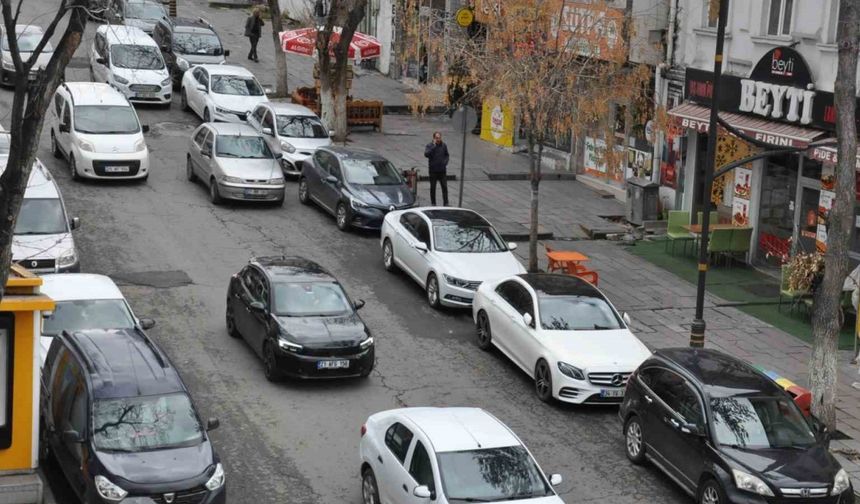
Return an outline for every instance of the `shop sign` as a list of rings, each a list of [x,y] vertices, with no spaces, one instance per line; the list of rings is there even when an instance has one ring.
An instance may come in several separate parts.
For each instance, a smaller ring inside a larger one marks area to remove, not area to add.
[[[811,150],[810,158],[823,162],[826,164],[836,165],[838,161],[837,149],[833,148],[816,147]],[[860,171],[860,156],[859,154],[855,162],[855,170]]]
[[[471,25],[474,20],[474,15],[473,10],[467,7],[463,7],[458,9],[455,16],[456,21],[460,27],[467,27]]]
[[[603,139],[588,137],[585,137],[584,167],[587,172],[604,177],[607,171],[607,166],[605,160],[606,143]]]
[[[578,1],[565,1],[559,16],[552,19],[551,28],[551,36],[557,40],[560,47],[580,55],[608,59],[612,58],[612,52],[625,49],[624,28],[626,15],[624,8],[613,8],[606,3],[582,0]]]
[[[653,171],[652,158],[652,153],[632,148],[628,148],[627,167],[626,178],[634,177],[645,178],[651,180]]]
[[[777,47],[767,52],[757,63],[747,78],[725,74],[721,76],[720,111],[739,112],[781,122],[835,131],[836,112],[833,93],[816,90],[809,67],[802,56],[791,47]],[[688,100],[705,105],[711,105],[713,93],[713,72],[687,68],[685,82],[685,95]]]
[[[513,114],[510,108],[501,103],[497,100],[489,99],[484,101],[482,108],[481,127],[481,134],[479,138],[504,147],[511,147],[513,144]]]

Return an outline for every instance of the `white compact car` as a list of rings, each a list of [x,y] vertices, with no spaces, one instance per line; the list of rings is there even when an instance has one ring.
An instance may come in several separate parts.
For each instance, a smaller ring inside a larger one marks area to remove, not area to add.
[[[496,417],[478,408],[434,408],[423,407],[390,410],[371,415],[361,430],[360,453],[361,460],[362,494],[364,504],[408,504],[430,502],[437,504],[453,504],[461,502],[485,502],[535,504],[564,504],[552,487],[561,483],[562,477],[556,474],[548,478],[519,438]]]
[[[258,104],[269,101],[263,88],[251,72],[242,67],[234,65],[224,65],[203,64],[194,67],[183,75],[181,85],[181,102],[183,110],[192,110],[205,122],[221,121],[226,122],[246,122],[247,116]]]
[[[97,29],[89,54],[91,78],[94,82],[104,82],[121,91],[130,101],[170,105],[172,94],[172,83],[169,71],[162,57],[160,49],[153,39],[137,27],[118,25],[102,25]]]
[[[149,174],[149,152],[144,136],[149,126],[141,125],[135,110],[125,96],[107,84],[82,82],[65,82],[58,87],[49,114],[51,146],[54,157],[68,159],[71,177],[76,180],[80,178],[107,179],[147,179]]]
[[[622,403],[628,377],[652,352],[628,329],[629,317],[620,315],[602,293],[587,281],[568,275],[539,273],[519,275],[482,284],[477,292],[472,306],[479,347],[485,350],[495,346],[525,372],[535,380],[536,394],[542,401],[558,400],[571,403]]]
[[[467,209],[439,207],[425,207],[391,212],[385,216],[381,230],[381,242],[384,266],[389,272],[399,267],[409,275],[425,289],[428,302],[434,308],[441,306],[470,307],[475,292],[482,282],[506,277],[527,271],[511,252],[517,245],[505,242],[492,225],[476,212]]]
[[[15,30],[18,47],[22,61],[26,61],[31,57],[32,53],[44,36],[43,30],[39,26],[33,25],[16,25]],[[14,84],[15,70],[9,45],[7,35],[2,27],[0,27],[0,69],[0,84],[7,85]],[[29,80],[35,80],[37,72],[45,68],[53,54],[53,48],[50,42],[47,42],[28,76]]]
[[[57,275],[51,274],[42,276],[41,292],[55,301],[54,311],[43,313],[40,347],[41,362],[43,365],[53,338],[63,331],[73,331],[93,329],[123,329],[138,326],[145,330],[154,326],[155,322],[150,319],[137,319],[121,292],[110,278],[103,275],[79,273]]]
[[[297,177],[301,175],[303,163],[311,157],[317,148],[332,145],[330,133],[320,119],[309,109],[303,106],[290,103],[266,102],[258,105],[248,117],[248,123],[263,135],[273,152],[282,154],[281,164],[284,174]]]

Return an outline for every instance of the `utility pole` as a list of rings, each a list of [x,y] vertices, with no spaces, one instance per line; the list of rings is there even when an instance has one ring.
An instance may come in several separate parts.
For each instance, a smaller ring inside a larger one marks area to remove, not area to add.
[[[461,107],[463,117],[462,120],[462,144],[461,153],[460,176],[459,186],[458,207],[463,207],[464,176],[465,170],[466,141],[467,143],[467,117],[468,107],[464,102]]]

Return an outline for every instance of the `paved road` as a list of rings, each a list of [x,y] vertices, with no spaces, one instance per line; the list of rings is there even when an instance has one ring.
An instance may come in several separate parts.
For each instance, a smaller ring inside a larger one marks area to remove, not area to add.
[[[672,483],[652,469],[634,468],[626,461],[615,409],[544,405],[533,396],[532,382],[498,354],[479,351],[473,340],[474,331],[467,312],[435,312],[425,305],[422,291],[400,274],[388,274],[382,267],[377,236],[366,233],[340,233],[331,218],[315,208],[299,205],[293,185],[283,208],[248,206],[213,207],[203,186],[184,180],[184,156],[187,138],[199,120],[173,106],[171,110],[139,108],[140,119],[153,127],[147,138],[153,157],[153,169],[147,184],[73,183],[64,163],[50,157],[47,127],[38,154],[57,178],[71,214],[81,218],[82,227],[76,234],[84,271],[113,275],[139,315],[156,318],[158,325],[150,333],[164,347],[189,384],[203,416],[219,416],[222,426],[212,434],[226,466],[231,503],[360,503],[357,450],[361,423],[372,412],[401,406],[446,405],[481,406],[499,417],[522,437],[546,471],[562,473],[565,479],[559,490],[567,502],[666,503],[687,501]],[[228,337],[224,327],[224,300],[228,280],[252,255],[297,254],[317,260],[341,279],[352,296],[368,301],[361,313],[377,340],[377,368],[368,380],[271,384],[265,381],[261,364],[246,344]],[[0,90],[0,121],[9,109],[11,92]],[[54,3],[49,0],[34,0],[25,7],[37,13]],[[72,68],[68,79],[85,79],[87,69]],[[59,502],[68,500],[62,485],[57,487]]]

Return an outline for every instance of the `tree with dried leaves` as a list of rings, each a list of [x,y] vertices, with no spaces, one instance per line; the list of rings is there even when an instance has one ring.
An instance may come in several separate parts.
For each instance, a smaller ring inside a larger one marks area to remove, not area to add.
[[[836,81],[834,86],[835,106],[838,113],[836,126],[838,159],[836,171],[835,198],[829,217],[823,281],[815,291],[812,323],[813,327],[813,347],[809,365],[812,396],[812,412],[834,433],[836,426],[836,414],[838,338],[841,329],[840,304],[844,280],[849,272],[848,254],[851,234],[854,222],[855,182],[855,166],[857,151],[856,104],[856,78],[858,63],[858,44],[860,40],[860,14],[857,0],[840,0],[837,34],[838,57]]]
[[[359,24],[365,15],[368,0],[331,0],[323,28],[318,34],[316,44],[318,59],[320,86],[320,104],[322,120],[335,132],[334,141],[345,141],[347,134],[347,98],[348,56],[350,44]]]
[[[275,52],[275,69],[276,83],[275,96],[285,98],[289,96],[288,79],[288,72],[286,58],[286,53],[282,50],[280,38],[280,33],[284,30],[282,13],[280,9],[279,0],[268,0],[268,5],[271,21],[273,40]]]
[[[87,19],[88,0],[61,0],[53,18],[45,30],[43,37],[27,59],[23,60],[18,45],[15,27],[18,23],[24,0],[19,0],[13,8],[14,0],[0,0],[3,24],[14,67],[14,99],[9,119],[10,129],[10,150],[5,169],[0,176],[0,299],[2,299],[11,264],[12,254],[11,248],[17,218],[41,136],[44,117],[54,94],[63,77],[67,65],[81,42]],[[50,60],[44,70],[36,67],[37,58],[64,19],[68,20],[65,30]],[[36,79],[31,81],[28,77],[32,71],[36,71]]]

